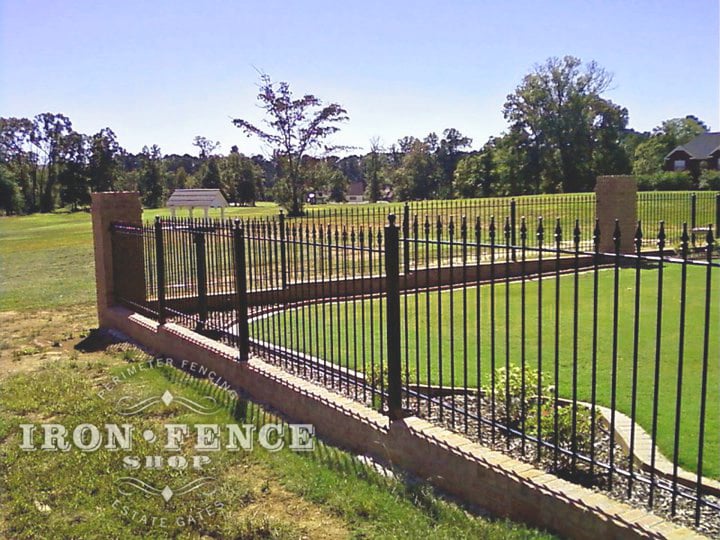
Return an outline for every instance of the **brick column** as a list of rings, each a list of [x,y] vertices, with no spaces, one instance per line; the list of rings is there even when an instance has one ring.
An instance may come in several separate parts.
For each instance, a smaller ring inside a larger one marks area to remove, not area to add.
[[[621,239],[620,249],[621,253],[634,253],[633,239],[637,223],[637,182],[633,176],[598,176],[595,189],[596,197],[596,215],[599,221],[600,231],[600,252],[614,252],[613,234],[615,226],[615,219],[619,220]]]
[[[91,194],[91,206],[94,247],[96,286],[98,318],[100,327],[106,326],[106,310],[114,304],[115,288],[115,271],[122,272],[123,277],[136,276],[128,280],[133,282],[135,290],[142,285],[142,294],[144,297],[144,286],[142,238],[137,237],[133,240],[133,244],[140,244],[140,249],[128,250],[127,257],[117,261],[113,260],[112,235],[110,229],[111,222],[120,221],[142,225],[142,209],[138,192],[101,192]],[[142,276],[142,284],[137,280]]]

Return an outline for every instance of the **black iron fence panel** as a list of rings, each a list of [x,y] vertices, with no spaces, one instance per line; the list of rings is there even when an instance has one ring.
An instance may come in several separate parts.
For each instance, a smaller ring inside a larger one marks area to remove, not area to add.
[[[689,226],[683,228],[677,252],[667,249],[667,236],[662,223],[658,230],[644,231],[638,222],[633,253],[620,253],[620,231],[616,229],[616,253],[600,253],[598,228],[593,231],[595,250],[583,252],[579,222],[566,231],[559,220],[546,225],[542,220],[532,226],[521,220],[518,244],[512,244],[510,226],[499,227],[492,222],[484,232],[479,224],[438,227],[434,237],[416,233],[410,242],[418,251],[435,242],[446,242],[449,255],[438,268],[448,279],[433,289],[424,285],[421,266],[413,266],[407,289],[402,296],[402,353],[398,363],[403,379],[403,404],[406,409],[513,454],[542,464],[559,474],[631,496],[644,495],[651,506],[667,506],[671,514],[693,512],[697,523],[720,508],[717,479],[720,475],[720,431],[710,434],[720,419],[720,350],[717,281],[720,277],[720,264],[713,258],[714,238],[709,228],[693,253]],[[648,255],[641,252],[645,238],[652,237],[657,254]],[[474,255],[488,249],[489,257]],[[549,236],[556,246],[545,247]]]
[[[463,218],[472,223],[478,220],[486,226],[493,217],[498,224],[509,220],[514,241],[516,240],[519,223],[523,217],[529,222],[536,222],[538,218],[553,219],[561,219],[563,227],[571,227],[575,220],[579,220],[583,231],[592,231],[595,218],[595,193],[572,193],[559,195],[539,195],[508,197],[493,197],[473,199],[429,200],[385,204],[367,207],[360,205],[318,209],[308,205],[305,217],[292,219],[302,223],[311,223],[317,226],[344,226],[348,228],[373,227],[379,230],[386,225],[388,213],[397,214],[402,237],[409,237],[409,230],[415,221],[422,224],[426,221],[434,225],[438,219],[446,223],[451,219],[458,224]],[[591,248],[591,237],[583,238],[586,247]],[[553,247],[552,239],[548,239],[548,246]],[[401,255],[406,262],[407,255]]]
[[[247,302],[245,275],[245,242],[243,230],[238,222],[203,219],[181,219],[163,220],[158,218],[154,223],[139,225],[116,223],[112,227],[115,268],[115,291],[116,301],[157,319],[161,324],[169,321],[177,323],[232,345],[238,345],[240,332],[242,304]],[[134,250],[142,253],[134,271],[123,270],[128,258],[133,259]],[[134,249],[127,249],[131,238],[135,239]]]
[[[682,225],[675,245],[665,223],[638,223],[635,231],[614,230],[614,252],[600,253],[600,230],[590,211],[576,220],[533,218],[514,200],[510,213],[482,215],[461,207],[459,216],[425,215],[409,206],[383,224],[358,219],[347,224],[330,221],[271,219],[241,221],[161,220],[145,225],[113,225],[116,300],[163,323],[175,322],[235,346],[242,361],[250,352],[398,418],[413,413],[579,482],[634,498],[674,515],[690,515],[699,527],[720,508],[720,312],[717,308],[720,268],[712,224],[699,226],[717,199],[695,198],[695,222]],[[633,252],[621,253],[621,235],[633,235]],[[578,197],[571,209],[585,209],[586,197]]]
[[[667,239],[666,243],[669,248],[679,248],[684,224],[688,224],[691,247],[702,246],[709,226],[714,225],[713,230],[717,231],[720,224],[720,193],[712,191],[705,191],[689,192],[685,191],[669,192],[638,192],[637,197],[638,219],[643,223],[656,228],[660,221],[664,222]],[[644,240],[644,245],[654,248],[654,239],[650,237]]]

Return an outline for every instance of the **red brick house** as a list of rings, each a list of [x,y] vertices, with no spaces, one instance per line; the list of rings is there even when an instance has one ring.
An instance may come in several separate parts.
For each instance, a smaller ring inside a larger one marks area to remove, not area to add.
[[[358,181],[349,183],[347,194],[347,201],[353,203],[357,203],[364,202],[365,184],[361,181]]]
[[[700,135],[683,145],[678,146],[671,151],[664,159],[663,169],[667,171],[689,171],[696,180],[703,168],[712,169],[720,169],[720,132],[708,132]]]

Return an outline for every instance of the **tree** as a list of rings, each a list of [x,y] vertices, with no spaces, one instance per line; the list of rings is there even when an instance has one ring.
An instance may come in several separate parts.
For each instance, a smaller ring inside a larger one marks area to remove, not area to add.
[[[488,195],[490,191],[490,186],[495,183],[495,173],[494,169],[495,165],[493,159],[494,155],[492,149],[485,149],[484,151],[464,156],[459,161],[454,171],[454,183],[455,195],[462,198],[469,198]]]
[[[9,166],[0,163],[0,210],[4,211],[6,215],[16,214],[21,212],[23,203],[21,195],[18,188],[16,180]]]
[[[90,179],[92,190],[98,192],[115,190],[115,183],[119,168],[118,157],[122,150],[117,141],[115,133],[109,128],[104,128],[89,138],[88,175]]]
[[[142,150],[142,164],[139,179],[139,185],[144,205],[149,208],[157,208],[162,205],[164,197],[164,180],[163,165],[161,159],[161,150],[157,145],[153,145],[149,149],[146,145]]]
[[[221,177],[216,157],[211,157],[208,162],[205,172],[202,179],[202,187],[208,189],[221,189]]]
[[[400,200],[415,200],[431,198],[436,195],[441,173],[434,155],[430,153],[430,149],[427,144],[415,139],[408,152],[404,155],[400,167],[392,173],[395,196]]]
[[[669,141],[673,141],[675,145],[681,145],[686,143],[697,136],[710,130],[704,122],[693,115],[688,115],[684,118],[675,118],[664,121],[661,125],[653,130],[653,134],[658,134],[667,137]]]
[[[316,192],[328,192],[330,201],[337,202],[345,202],[348,184],[348,179],[337,166],[337,164],[328,159],[321,159],[319,160],[307,158],[307,162],[304,169],[305,183],[309,188]]]
[[[196,136],[193,141],[193,145],[199,149],[199,158],[204,161],[205,160],[212,156],[214,151],[220,147],[220,142],[210,140],[203,136]]]
[[[663,159],[672,148],[663,136],[655,135],[637,145],[634,152],[632,170],[635,175],[655,174],[662,171]]]
[[[184,167],[181,166],[175,171],[171,186],[168,186],[172,189],[185,189],[188,185],[189,180],[188,175]]]
[[[257,199],[258,187],[262,180],[262,169],[249,158],[239,153],[237,147],[233,147],[229,155],[223,160],[221,170],[222,183],[225,187],[231,200],[246,205],[254,205]]]
[[[381,198],[382,182],[382,174],[383,166],[382,153],[383,149],[378,138],[372,138],[370,141],[370,151],[361,161],[366,184],[366,192],[368,199],[371,203],[377,202]]]
[[[43,113],[36,116],[33,121],[33,129],[30,135],[30,141],[37,151],[38,159],[44,173],[44,181],[40,196],[40,212],[49,212],[53,210],[55,205],[55,188],[57,184],[59,173],[58,165],[66,138],[72,131],[72,124],[69,118],[61,114]]]
[[[91,187],[86,160],[87,153],[86,148],[87,137],[83,135],[73,131],[63,139],[62,152],[58,157],[59,172],[58,181],[61,187],[60,192],[61,203],[72,205],[73,210],[77,210],[79,205],[86,205],[90,203],[90,191]]]
[[[287,82],[273,83],[268,75],[262,74],[258,99],[261,108],[265,111],[267,118],[264,122],[268,130],[263,129],[244,119],[234,119],[233,124],[241,129],[249,136],[255,136],[272,147],[275,160],[281,175],[280,181],[285,184],[278,192],[285,194],[286,200],[281,201],[291,216],[301,215],[305,196],[302,171],[305,156],[321,147],[326,139],[339,130],[338,123],[348,120],[347,111],[335,102],[323,107],[322,101],[313,95],[307,94],[298,99],[294,98]],[[341,147],[324,146],[326,153]]]
[[[7,177],[13,177],[21,193],[22,199],[22,210],[26,212],[35,212],[38,208],[38,168],[37,155],[31,151],[30,135],[33,129],[33,122],[26,118],[0,118],[0,162],[8,166]]]
[[[580,59],[567,55],[564,59],[551,58],[528,74],[512,94],[508,95],[503,112],[513,131],[526,135],[528,144],[537,155],[540,177],[538,184],[548,191],[584,191],[592,189],[597,173],[616,172],[607,169],[619,163],[618,155],[607,157],[618,152],[621,135],[627,123],[627,110],[602,97],[602,93],[607,90],[612,80],[612,76],[594,62],[583,64]]]
[[[438,146],[436,152],[438,162],[442,172],[442,178],[440,190],[440,195],[446,197],[452,196],[453,192],[452,185],[454,173],[462,154],[462,149],[469,147],[472,143],[472,139],[463,135],[457,130],[453,128],[444,129],[443,137]]]

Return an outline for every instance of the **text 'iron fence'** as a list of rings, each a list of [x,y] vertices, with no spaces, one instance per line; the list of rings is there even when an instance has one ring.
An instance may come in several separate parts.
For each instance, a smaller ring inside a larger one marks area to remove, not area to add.
[[[241,360],[253,352],[292,371],[386,412],[395,420],[413,413],[580,482],[645,500],[653,508],[666,508],[671,515],[690,513],[696,525],[720,509],[720,353],[717,281],[720,277],[712,225],[705,228],[693,247],[692,228],[684,224],[676,246],[670,245],[665,223],[652,230],[639,222],[634,231],[621,231],[617,222],[613,234],[614,252],[600,253],[600,226],[584,231],[579,219],[566,228],[562,221],[494,219],[438,219],[407,214],[397,224],[394,215],[383,227],[271,220],[258,221],[160,220],[145,226],[113,225],[116,300],[161,321],[174,321],[236,346]],[[621,236],[633,236],[633,252],[621,253]],[[641,250],[650,238],[655,245],[652,255]]]

